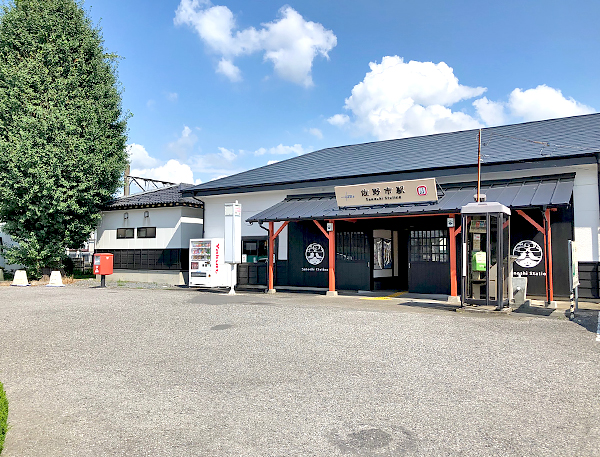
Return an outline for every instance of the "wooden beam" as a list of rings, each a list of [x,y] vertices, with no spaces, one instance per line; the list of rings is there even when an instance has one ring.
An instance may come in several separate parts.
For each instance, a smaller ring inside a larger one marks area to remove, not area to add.
[[[456,231],[455,227],[449,227],[449,253],[450,269],[451,291],[451,296],[458,296],[458,285],[456,263],[457,258],[456,241]]]
[[[335,221],[329,221],[333,226],[333,230],[329,232],[328,236],[329,246],[329,266],[328,270],[329,274],[329,291],[334,293],[335,289]]]
[[[515,211],[529,222],[540,232],[545,234],[545,229],[531,218],[531,217],[519,209]]]
[[[547,263],[548,267],[547,269],[548,299],[548,303],[551,303],[553,300],[553,279],[552,246],[551,226],[550,213],[550,209],[547,208],[545,211],[545,222],[547,229],[547,239],[546,241],[547,245],[546,249],[547,253]]]
[[[317,220],[313,220],[313,221],[325,236],[327,238],[329,238],[329,234],[328,233],[321,225]]]
[[[289,223],[289,221],[285,221],[277,231],[274,235],[274,238],[277,238],[281,232]]]
[[[269,291],[274,291],[273,265],[274,263],[274,247],[275,237],[273,236],[274,232],[274,222],[270,221],[269,224],[269,243],[268,250],[269,248],[268,271],[268,285]]]

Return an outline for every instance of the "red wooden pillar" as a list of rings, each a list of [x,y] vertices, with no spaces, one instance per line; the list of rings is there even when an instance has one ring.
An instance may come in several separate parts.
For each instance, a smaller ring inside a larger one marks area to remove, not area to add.
[[[328,271],[329,275],[329,287],[327,295],[333,296],[337,295],[335,288],[335,221],[327,221],[333,225],[332,230],[333,231],[327,232],[317,220],[312,220],[321,231],[328,240],[329,267]]]
[[[550,209],[546,208],[544,216],[545,216],[545,222],[547,230],[546,242],[547,260],[547,279],[548,283],[547,300],[549,305],[554,300],[553,293],[553,274],[552,251],[551,221],[550,218]]]
[[[269,254],[268,265],[268,292],[271,293],[275,292],[274,285],[273,268],[274,270],[274,245],[275,241],[274,230],[274,222],[270,221],[269,224],[269,243],[268,247],[269,251],[268,256]]]
[[[455,227],[453,226],[449,228],[449,252],[450,268],[451,290],[451,296],[458,296],[458,286],[456,264],[457,255],[456,238],[457,233]],[[451,217],[455,218],[456,215],[452,214]]]
[[[329,292],[335,293],[335,286],[335,223],[333,220],[329,222],[332,224],[332,229],[329,233],[328,239],[329,249]]]

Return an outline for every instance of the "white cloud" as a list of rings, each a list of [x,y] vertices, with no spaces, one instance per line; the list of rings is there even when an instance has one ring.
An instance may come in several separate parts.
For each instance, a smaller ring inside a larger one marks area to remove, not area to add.
[[[296,144],[292,146],[286,146],[280,143],[278,146],[267,149],[265,148],[260,148],[253,153],[258,156],[266,154],[266,153],[271,154],[283,155],[294,154],[299,155],[303,154],[308,151],[305,151],[301,144]]]
[[[224,74],[234,81],[231,77],[241,78],[239,70],[233,63],[233,57],[262,52],[264,61],[269,61],[273,64],[275,72],[283,79],[305,86],[313,85],[311,73],[313,62],[316,56],[320,55],[328,59],[328,52],[336,46],[337,39],[333,32],[324,28],[321,24],[305,20],[299,13],[289,6],[285,6],[279,10],[280,17],[274,21],[262,24],[262,28],[258,29],[251,27],[238,31],[234,15],[226,6],[213,6],[209,1],[191,0],[181,0],[175,13],[174,24],[192,26],[209,49],[223,57],[219,63],[217,71]]]
[[[316,128],[310,128],[309,131],[310,134],[320,139],[323,139],[323,134],[320,129]]]
[[[147,108],[150,109],[154,109],[155,105],[156,105],[156,101],[152,99],[149,99],[146,103]]]
[[[237,156],[233,151],[232,151],[222,147],[218,147],[218,148],[221,152],[221,154],[220,154],[226,161],[231,162],[238,157]]]
[[[176,183],[194,183],[193,171],[189,165],[174,159],[169,160],[165,163],[150,155],[143,145],[133,143],[126,146],[131,168],[130,175],[132,176]],[[185,134],[189,132],[184,129]]]
[[[237,162],[239,155],[228,149],[219,146],[219,152],[200,154],[190,157],[188,162],[191,168],[194,172],[202,175],[207,180],[211,180],[215,179],[219,176],[228,176],[245,170],[241,168]]]
[[[279,160],[269,160],[267,163],[267,165],[269,165],[279,162]]]
[[[185,160],[187,156],[192,150],[198,139],[198,138],[192,131],[189,127],[184,125],[183,129],[180,136],[174,141],[168,144],[167,147],[170,152],[178,156],[180,159]]]
[[[385,139],[421,135],[480,127],[479,121],[464,113],[452,111],[449,107],[457,102],[481,95],[487,88],[460,85],[450,66],[443,62],[438,63],[411,61],[407,63],[399,56],[385,56],[380,64],[373,62],[369,63],[370,69],[363,81],[354,87],[350,97],[346,99],[345,108],[353,113],[355,125],[359,131],[369,133],[380,139]],[[348,122],[344,115],[337,115],[328,119],[334,125],[342,125]]]
[[[579,102],[570,97],[568,98],[564,97],[559,89],[552,88],[546,85],[540,85],[533,89],[524,90],[517,88],[510,93],[508,104],[512,114],[521,118],[526,121],[540,120],[545,119],[563,117],[593,113],[594,109]]]
[[[232,61],[224,57],[223,57],[218,64],[216,72],[224,75],[232,82],[238,82],[242,81],[242,78],[240,69],[232,63]]]
[[[178,93],[174,92],[167,92],[165,96],[166,96],[167,100],[171,102],[176,102],[178,99]]]
[[[350,119],[348,115],[344,114],[336,114],[326,120],[332,125],[340,127],[345,125],[349,123]]]
[[[177,183],[194,183],[193,173],[189,165],[180,163],[179,161],[172,159],[165,164],[154,168],[134,169],[131,170],[131,174],[135,176]]]
[[[144,146],[137,144],[133,143],[129,145],[128,144],[126,150],[128,154],[131,168],[151,168],[157,166],[159,163],[159,161],[149,155]]]
[[[504,110],[504,104],[500,102],[489,101],[486,96],[482,98],[474,101],[473,105],[481,119],[489,126],[495,126],[503,124],[506,122],[506,116]]]

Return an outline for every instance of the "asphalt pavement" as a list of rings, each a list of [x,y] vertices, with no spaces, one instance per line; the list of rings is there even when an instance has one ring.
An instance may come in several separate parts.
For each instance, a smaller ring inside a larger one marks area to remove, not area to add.
[[[94,282],[82,282],[62,288],[32,287],[0,287],[0,375],[9,399],[9,431],[2,457],[107,456],[533,456],[600,456],[600,342],[596,341],[597,315],[591,312],[584,322],[516,312],[508,315],[456,313],[454,306],[397,296],[382,300],[365,300],[356,296],[328,297],[313,294],[279,293],[274,295],[246,292],[234,296],[193,290],[138,289],[113,285],[106,289],[93,288]]]

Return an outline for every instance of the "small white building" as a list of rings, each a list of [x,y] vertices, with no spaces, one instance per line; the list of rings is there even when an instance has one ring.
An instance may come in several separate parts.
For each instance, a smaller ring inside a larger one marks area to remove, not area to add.
[[[180,184],[119,198],[108,204],[103,211],[101,222],[97,229],[95,253],[112,253],[114,257],[114,272],[110,279],[115,280],[154,282],[175,285],[184,285],[188,282],[189,254],[189,240],[193,238],[202,238],[204,234],[203,219],[203,202],[193,197],[183,198],[181,192],[192,185]]]

